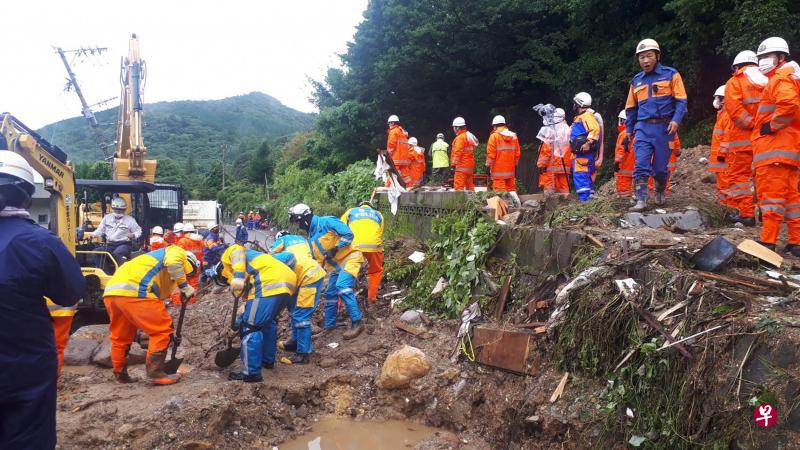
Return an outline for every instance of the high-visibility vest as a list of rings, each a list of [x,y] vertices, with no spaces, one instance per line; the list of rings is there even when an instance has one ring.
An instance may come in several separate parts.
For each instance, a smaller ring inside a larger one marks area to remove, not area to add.
[[[126,262],[118,268],[107,284],[103,296],[115,296],[158,299],[164,299],[168,298],[176,286],[183,287],[187,285],[186,274],[192,272],[192,267],[187,258],[185,250],[174,245],[154,251],[136,257]]]
[[[249,280],[252,286],[248,294],[247,300],[285,294],[293,295],[297,284],[297,277],[294,271],[294,257],[289,254],[290,259],[287,264],[278,259],[277,255],[271,255],[245,248],[241,245],[235,243],[223,253],[221,260],[223,267],[223,273],[230,281],[234,278]]]

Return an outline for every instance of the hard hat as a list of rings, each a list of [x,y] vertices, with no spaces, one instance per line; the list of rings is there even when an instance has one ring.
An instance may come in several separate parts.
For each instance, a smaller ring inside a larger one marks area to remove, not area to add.
[[[414,137],[412,137],[408,139],[408,144],[411,145],[415,146],[418,145],[418,140]]]
[[[725,97],[725,85],[721,85],[715,90],[714,95],[715,96]]]
[[[391,123],[394,122],[399,122],[399,117],[396,115],[390,115],[387,120],[387,122]]]
[[[660,53],[660,48],[658,43],[652,39],[648,38],[641,41],[637,44],[635,54],[637,55],[643,52],[647,51],[652,50],[656,51]]]
[[[200,263],[198,259],[194,254],[194,253],[190,251],[186,251],[187,260],[190,264],[192,266],[192,270],[188,275],[187,273],[187,278],[189,278],[193,277],[197,270],[200,266]]]
[[[770,37],[761,42],[757,50],[757,56],[761,56],[768,53],[775,52],[780,52],[785,53],[787,56],[789,53],[788,43],[783,38],[777,37]]]
[[[307,205],[302,203],[298,203],[289,209],[289,216],[290,222],[299,222],[304,218],[312,215],[313,213],[311,207]]]
[[[436,137],[438,138],[436,139],[444,139],[444,137],[445,137],[443,133],[438,133]]]
[[[565,113],[564,109],[560,108],[556,108],[555,112],[553,114],[554,122],[557,123],[565,120],[566,113]]]
[[[276,239],[280,239],[282,237],[290,234],[291,233],[287,230],[281,230],[276,233]]]
[[[589,93],[583,92],[578,92],[573,99],[573,100],[578,106],[583,107],[590,107],[592,104],[592,99]]]
[[[183,231],[186,233],[193,233],[196,231],[195,226],[191,223],[185,223],[183,227]]]
[[[0,175],[3,175],[3,178],[10,178],[12,181],[3,184],[13,184],[18,186],[27,192],[29,196],[34,194],[35,188],[33,170],[29,163],[20,155],[14,152],[5,150],[0,152]]]
[[[374,208],[373,204],[369,201],[367,200],[363,200],[365,201],[360,201],[358,204],[359,207],[366,206],[367,206],[374,209]]]
[[[506,123],[505,118],[501,115],[497,115],[493,118],[492,123],[492,125],[504,124]]]
[[[457,117],[453,120],[452,125],[454,127],[462,127],[466,126],[466,123],[463,117]]]
[[[127,207],[127,203],[126,202],[123,198],[119,197],[116,197],[112,199],[111,206],[112,210],[116,211],[118,210],[125,211]]]
[[[178,233],[178,232],[182,232],[184,229],[184,224],[180,222],[178,222],[174,224],[173,228],[173,232]]]
[[[218,224],[214,222],[210,222],[207,224],[207,228],[210,230],[217,228],[218,228]]]
[[[236,224],[239,225],[241,225],[243,222],[241,218],[237,218],[236,220]]]
[[[618,119],[621,119],[626,120],[627,118],[626,110],[624,109],[620,111],[618,115]]]
[[[154,234],[163,235],[164,233],[164,231],[162,227],[160,226],[155,226],[154,228],[153,226],[151,233]]]
[[[736,66],[740,64],[758,64],[758,58],[754,51],[749,50],[740,51],[736,56],[733,61],[732,66]]]

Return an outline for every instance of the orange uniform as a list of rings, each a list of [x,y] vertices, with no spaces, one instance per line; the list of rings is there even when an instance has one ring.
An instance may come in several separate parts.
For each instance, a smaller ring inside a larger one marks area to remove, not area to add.
[[[798,193],[798,166],[800,166],[800,80],[797,79],[800,68],[795,62],[782,64],[770,73],[768,83],[763,91],[753,124],[752,141],[756,188],[763,221],[760,240],[765,243],[774,244],[777,240],[782,221],[787,223],[789,244],[800,244],[800,193]]]
[[[560,158],[553,155],[551,146],[546,143],[542,143],[539,150],[539,155],[537,159],[537,166],[539,169],[539,185],[545,193],[569,193],[569,177],[571,165],[571,151],[567,149],[564,156]]]
[[[156,234],[152,234],[149,239],[149,250],[151,251],[156,250],[167,247],[169,245],[166,241],[163,236]]]
[[[492,189],[495,191],[510,192],[516,192],[515,172],[520,156],[520,146],[518,138],[516,134],[503,125],[499,125],[494,130],[489,137],[486,148],[486,165],[489,169],[490,174],[492,181]]]
[[[192,252],[197,257],[199,261],[203,261],[204,246],[201,235],[194,233],[188,233],[179,239],[176,245],[182,248],[188,252]],[[173,305],[180,305],[182,301],[180,291],[176,290],[170,295],[170,300]],[[187,279],[188,283],[197,290],[200,276],[200,270],[194,276]]]
[[[727,190],[730,184],[727,177],[727,172],[729,168],[729,163],[727,159],[727,153],[728,131],[731,126],[730,115],[723,109],[718,112],[712,134],[708,168],[710,172],[716,173],[716,183],[719,199],[721,204],[728,205]],[[717,160],[720,156],[725,159],[722,161]]]
[[[726,159],[728,167],[725,173],[726,180],[729,185],[726,191],[726,203],[730,206],[738,209],[740,218],[754,218],[752,172],[753,148],[751,141],[751,135],[753,131],[753,122],[767,79],[754,65],[738,69],[726,84],[724,108],[730,119],[730,123],[726,133],[727,152]]]
[[[413,147],[409,153],[410,157],[410,162],[409,171],[413,187],[421,184],[426,168],[426,162],[425,160],[424,149],[417,147]]]
[[[451,144],[452,151],[451,156],[451,166],[455,167],[454,182],[454,190],[474,190],[474,149],[478,142],[474,135],[465,129],[460,129]]]
[[[615,171],[616,187],[617,194],[620,196],[630,196],[632,193],[632,185],[633,173],[635,165],[635,154],[632,141],[624,142],[628,136],[625,126],[618,127],[619,134],[616,142],[614,163],[619,165],[619,170]]]
[[[389,127],[386,149],[389,155],[392,159],[397,169],[400,173],[408,188],[412,185],[412,180],[410,170],[411,163],[410,146],[408,143],[408,133],[399,125],[394,124]]]

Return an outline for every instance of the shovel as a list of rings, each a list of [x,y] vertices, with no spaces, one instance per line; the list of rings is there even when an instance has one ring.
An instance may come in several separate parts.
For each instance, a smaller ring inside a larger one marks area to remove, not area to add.
[[[188,305],[188,299],[183,295],[182,302],[176,331],[170,359],[165,363],[164,372],[168,374],[175,374],[183,361],[183,358],[176,358],[177,349],[181,343],[182,337],[181,332],[186,309]]]
[[[227,339],[226,349],[217,352],[215,356],[215,363],[218,367],[223,368],[230,366],[239,356],[240,352],[240,348],[236,347],[233,347],[234,336],[230,335]],[[235,330],[236,315],[238,308],[239,301],[244,292],[243,292],[238,296],[234,296],[234,302],[231,317],[230,329]]]

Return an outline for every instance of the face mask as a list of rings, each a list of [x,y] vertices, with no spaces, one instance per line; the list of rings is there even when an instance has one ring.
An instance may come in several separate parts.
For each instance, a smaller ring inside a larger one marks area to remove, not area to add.
[[[713,107],[717,110],[720,110],[722,106],[722,103],[718,97],[715,97],[712,103]]]
[[[766,75],[774,70],[776,66],[776,62],[774,57],[768,57],[759,59],[759,70],[761,73]]]

